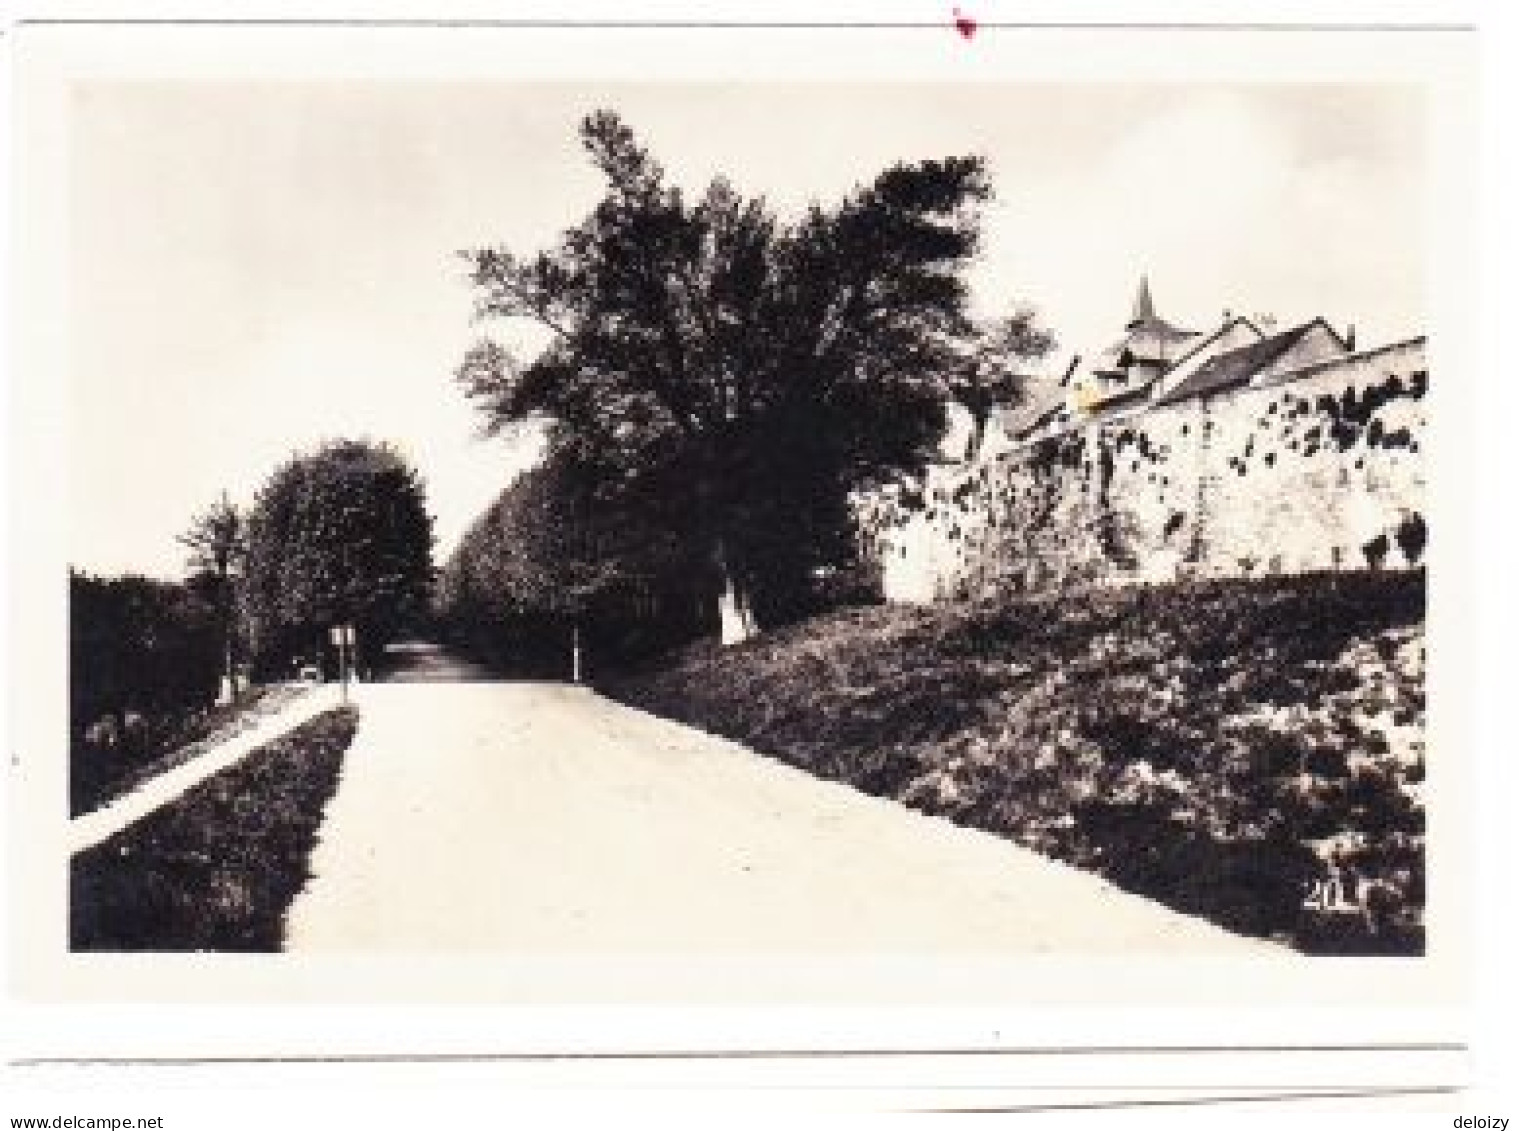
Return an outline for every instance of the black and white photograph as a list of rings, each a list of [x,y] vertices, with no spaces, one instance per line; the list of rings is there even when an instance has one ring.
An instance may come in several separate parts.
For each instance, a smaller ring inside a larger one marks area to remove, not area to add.
[[[1063,73],[1037,35],[979,25],[957,9],[932,42],[947,61],[1004,44],[1028,64],[824,70],[843,40],[813,32],[792,79],[685,51],[716,31],[669,32],[663,55],[567,54],[571,30],[507,32],[501,64],[465,34],[458,66],[421,31],[392,52],[376,29],[313,29],[283,56],[246,29],[165,30],[161,53],[116,51],[71,70],[17,137],[39,155],[16,243],[31,297],[11,431],[38,474],[14,481],[12,696],[39,744],[14,749],[32,858],[22,911],[59,984],[216,1001],[217,978],[341,967],[350,1000],[389,1000],[391,962],[445,976],[490,962],[615,963],[1042,963],[1037,978],[988,983],[996,1000],[1092,999],[1132,961],[1223,1002],[1303,975],[1399,1004],[1463,961],[1468,760],[1459,725],[1432,726],[1431,592],[1467,535],[1441,462],[1475,393],[1453,264],[1468,250],[1439,236],[1467,136],[1452,105],[1463,53],[1435,35],[1216,33],[1218,56],[1183,32],[1116,28],[1072,38]],[[268,1000],[321,1001],[329,984],[311,976]],[[70,59],[67,27],[39,46]]]
[[[81,949],[816,948],[1421,953],[1424,941],[1426,347],[1419,226],[1425,146],[1416,91],[1343,87],[788,89],[406,89],[310,86],[214,89],[83,87],[73,101],[70,579],[70,946]]]

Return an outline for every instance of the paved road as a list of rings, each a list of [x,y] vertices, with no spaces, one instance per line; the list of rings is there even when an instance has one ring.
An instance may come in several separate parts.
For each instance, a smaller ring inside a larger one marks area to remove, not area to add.
[[[493,678],[484,668],[450,653],[434,642],[409,641],[390,644],[386,650],[388,669],[384,682],[436,682],[489,681]]]
[[[803,773],[711,736],[634,711],[579,688],[549,684],[398,682],[359,687],[360,727],[319,834],[311,881],[288,915],[288,950],[494,950],[524,954],[860,954],[1186,951],[1258,952],[1263,946],[1180,915],[994,837],[963,829]]]

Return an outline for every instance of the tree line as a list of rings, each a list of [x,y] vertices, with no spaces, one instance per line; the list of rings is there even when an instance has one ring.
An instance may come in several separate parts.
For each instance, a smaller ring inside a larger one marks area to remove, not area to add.
[[[385,645],[401,632],[428,620],[433,578],[432,530],[421,479],[396,449],[384,444],[340,439],[291,457],[272,473],[249,508],[240,511],[225,495],[193,518],[180,540],[188,552],[183,581],[70,573],[70,695],[75,777],[98,778],[102,759],[116,766],[148,758],[171,739],[181,739],[215,701],[237,698],[249,681],[289,678],[308,665],[331,676],[336,666],[329,630],[340,623],[355,626],[360,669],[373,670],[381,664]]]
[[[997,405],[1017,400],[1027,371],[1054,343],[1025,305],[990,320],[972,316],[966,275],[980,250],[982,215],[993,189],[983,160],[965,156],[895,164],[831,204],[816,203],[789,217],[718,176],[694,196],[675,184],[618,115],[603,110],[584,119],[580,138],[606,189],[590,212],[543,251],[485,247],[462,252],[480,323],[532,325],[541,349],[514,349],[488,334],[467,351],[454,377],[493,433],[541,424],[550,440],[544,464],[509,485],[467,533],[433,588],[432,533],[421,480],[393,447],[338,440],[279,466],[245,512],[223,498],[196,517],[184,537],[190,572],[180,585],[74,577],[76,725],[172,701],[193,705],[251,679],[286,677],[307,664],[332,669],[331,627],[356,626],[362,667],[378,667],[387,641],[436,615],[453,640],[501,662],[561,666],[572,634],[615,663],[710,633],[730,642],[841,602],[871,599],[877,580],[856,539],[852,499],[882,483],[918,478],[938,455],[953,404],[969,413],[972,453]],[[180,686],[146,656],[172,642],[197,675]]]
[[[452,646],[497,670],[516,675],[561,678],[573,676],[573,651],[577,642],[596,670],[642,660],[716,627],[706,623],[707,605],[691,585],[699,576],[690,548],[667,534],[632,521],[627,513],[602,504],[571,462],[551,454],[543,463],[516,478],[466,532],[440,574],[437,589],[438,626]]]

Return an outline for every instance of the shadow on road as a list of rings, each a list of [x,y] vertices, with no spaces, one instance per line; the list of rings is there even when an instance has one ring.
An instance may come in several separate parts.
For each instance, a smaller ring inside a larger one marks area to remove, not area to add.
[[[453,654],[437,643],[422,641],[405,641],[387,645],[384,668],[379,682],[515,682],[480,665]]]

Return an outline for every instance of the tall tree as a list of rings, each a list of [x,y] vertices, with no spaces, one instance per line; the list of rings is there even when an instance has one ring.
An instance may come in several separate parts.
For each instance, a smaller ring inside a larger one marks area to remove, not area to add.
[[[1029,366],[1047,355],[1056,345],[1054,336],[1040,325],[1032,308],[1020,305],[1004,318],[977,325],[975,335],[948,373],[949,394],[970,413],[972,425],[964,455],[967,460],[974,459],[981,449],[992,413],[997,407],[1015,405],[1023,399],[1030,379]]]
[[[781,222],[763,199],[745,200],[721,177],[689,201],[617,116],[603,110],[582,122],[582,143],[608,186],[600,203],[550,249],[525,258],[499,247],[466,251],[479,317],[534,322],[546,344],[526,358],[489,339],[470,349],[457,376],[495,429],[539,417],[552,422],[551,443],[593,474],[600,492],[699,548],[722,596],[724,639],[742,638],[755,628],[755,609],[775,606],[788,585],[854,556],[847,497],[853,491],[923,467],[945,431],[948,374],[978,337],[966,314],[964,271],[977,245],[980,207],[991,195],[982,161],[971,156],[895,165],[830,208],[814,205],[795,221]]]
[[[236,608],[235,584],[246,552],[246,543],[243,517],[224,491],[221,498],[195,517],[187,531],[177,539],[190,551],[189,567],[194,575],[209,579],[209,586],[221,625],[223,648],[222,698],[235,699],[239,692],[235,662]]]
[[[432,529],[421,480],[400,454],[390,446],[363,441],[337,441],[285,462],[260,491],[248,522],[246,602],[266,665],[321,646],[330,627],[351,623],[358,629],[360,653],[367,667],[374,665],[383,647],[403,625],[425,613],[431,586]]]

